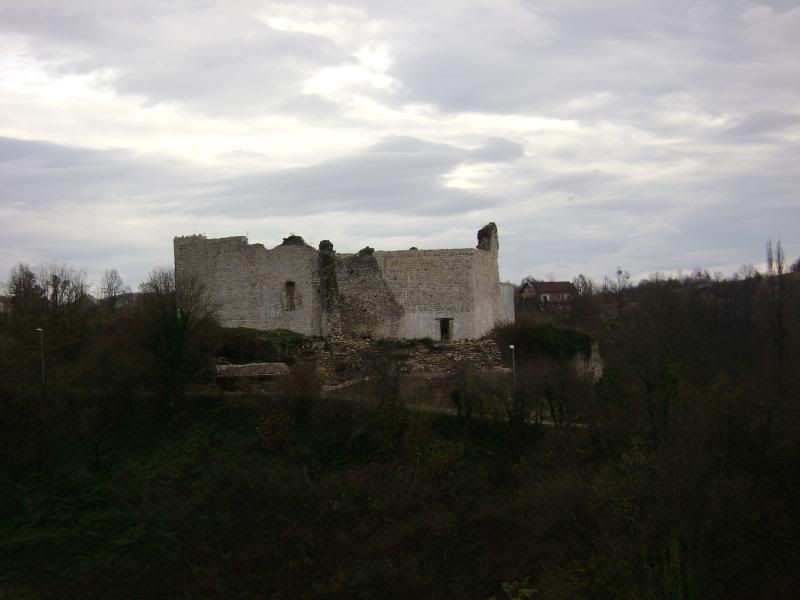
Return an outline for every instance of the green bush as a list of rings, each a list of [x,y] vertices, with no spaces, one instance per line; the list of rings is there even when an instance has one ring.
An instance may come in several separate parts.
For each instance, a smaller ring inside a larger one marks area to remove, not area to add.
[[[235,364],[244,364],[258,362],[294,362],[299,351],[309,343],[309,337],[292,331],[280,329],[265,331],[248,328],[221,328],[219,332],[216,347],[216,355],[224,358]]]

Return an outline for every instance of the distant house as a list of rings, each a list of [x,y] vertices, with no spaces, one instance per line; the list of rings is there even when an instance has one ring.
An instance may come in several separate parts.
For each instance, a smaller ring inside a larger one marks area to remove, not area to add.
[[[577,294],[577,290],[571,282],[563,281],[526,281],[518,290],[518,305],[521,311],[533,310],[563,312],[568,311],[572,300]]]

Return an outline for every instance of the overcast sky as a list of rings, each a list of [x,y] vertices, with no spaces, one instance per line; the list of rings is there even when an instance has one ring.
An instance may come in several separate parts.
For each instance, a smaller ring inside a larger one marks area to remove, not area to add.
[[[0,0],[0,281],[17,262],[63,261],[86,270],[95,284],[105,268],[116,267],[134,288],[153,267],[172,264],[172,236],[199,233],[212,237],[242,235],[271,247],[292,232],[314,245],[329,238],[336,250],[473,247],[478,227],[495,220],[499,229],[501,278],[517,281],[526,274],[569,279],[582,272],[599,279],[620,265],[636,276],[703,267],[730,275],[743,263],[763,263],[765,241],[779,236],[791,261],[800,253],[800,2],[725,0],[562,0],[267,2],[224,0],[47,1]]]

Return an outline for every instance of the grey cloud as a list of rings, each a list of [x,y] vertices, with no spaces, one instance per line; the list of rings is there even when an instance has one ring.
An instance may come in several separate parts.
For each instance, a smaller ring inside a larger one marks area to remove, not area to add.
[[[741,19],[750,3],[714,1],[701,4],[687,0],[658,4],[642,0],[596,3],[557,1],[487,4],[466,8],[462,3],[441,1],[433,9],[426,3],[367,2],[353,4],[382,26],[375,41],[387,45],[393,60],[391,72],[401,84],[395,94],[362,86],[358,91],[383,103],[427,102],[438,106],[443,112],[468,111],[539,113],[595,121],[610,118],[658,129],[659,113],[669,109],[672,95],[685,95],[696,105],[711,112],[741,114],[754,113],[764,92],[786,90],[798,97],[796,43],[744,36],[750,26]],[[11,2],[0,8],[0,27],[30,37],[32,53],[59,58],[50,68],[81,70],[113,69],[112,85],[120,92],[137,94],[152,102],[177,102],[214,114],[286,112],[318,119],[336,115],[340,108],[328,99],[300,94],[301,81],[324,67],[350,64],[352,56],[321,35],[273,30],[251,16],[260,6],[256,3],[146,3],[82,4]],[[791,4],[773,1],[774,11],[758,22],[778,22]],[[607,92],[608,100],[597,107],[582,101]],[[323,2],[308,2],[303,6],[324,9]],[[747,86],[755,77],[761,79],[758,87]]]
[[[72,166],[79,166],[85,163],[90,157],[94,157],[92,162],[108,160],[106,153],[80,148],[70,148],[57,144],[39,141],[0,137],[0,163],[6,164],[17,163],[24,161],[38,166],[42,168]]]
[[[747,26],[739,18],[749,4],[724,2],[697,3],[684,1],[656,4],[650,2],[598,3],[528,2],[529,9],[549,24],[551,35],[538,44],[521,37],[500,43],[491,33],[504,28],[502,11],[481,20],[457,10],[442,15],[439,24],[417,29],[413,23],[395,24],[397,48],[393,74],[403,83],[399,101],[431,102],[444,112],[455,111],[513,112],[577,118],[584,122],[610,121],[629,124],[645,130],[665,131],[662,115],[679,111],[702,112],[712,115],[745,114],[800,96],[796,74],[800,64],[797,42],[784,41],[780,53],[757,38],[744,39]],[[591,100],[604,92],[605,100],[597,105]],[[694,134],[689,124],[681,133]],[[436,28],[436,37],[427,33]]]
[[[308,33],[276,30],[254,18],[212,3],[149,3],[143,9],[130,4],[97,6],[55,2],[32,7],[17,3],[0,7],[0,29],[29,39],[28,52],[47,61],[47,68],[60,73],[110,72],[110,83],[117,92],[139,95],[150,103],[175,102],[214,114],[264,113],[282,111],[295,113],[311,102],[302,96],[300,86],[303,80],[324,67],[346,63],[352,58],[326,38]],[[317,100],[314,107],[331,112],[333,105]]]
[[[524,156],[525,152],[523,146],[518,143],[502,138],[491,138],[485,142],[483,146],[472,153],[472,157],[477,161],[494,162],[507,162],[515,160]]]
[[[149,51],[132,63],[120,63],[120,73],[114,84],[120,91],[143,95],[153,102],[174,101],[185,103],[216,113],[239,113],[243,110],[267,113],[282,105],[286,109],[297,109],[299,104],[287,104],[284,97],[299,94],[299,83],[321,66],[335,64],[340,57],[319,38],[302,34],[290,34],[274,31],[259,23],[261,31],[256,38],[231,40],[209,44],[197,44],[184,49],[162,48],[160,53],[167,57],[156,59]]]
[[[590,172],[583,172],[563,174],[547,177],[538,182],[535,189],[542,192],[552,192],[556,191],[571,195],[575,194],[580,195],[584,195],[588,193],[595,193],[604,187],[607,183],[619,181],[622,176],[614,174],[594,171]]]
[[[800,205],[797,201],[800,177],[794,167],[800,159],[800,146],[792,144],[754,152],[723,147],[701,153],[693,166],[660,178],[650,171],[628,173],[623,177],[606,177],[593,181],[595,173],[539,173],[529,193],[533,200],[525,212],[513,206],[498,209],[512,215],[511,232],[504,235],[505,268],[517,278],[528,272],[536,272],[541,276],[548,271],[574,274],[583,271],[596,277],[609,272],[619,263],[634,272],[690,270],[695,267],[722,268],[729,274],[732,265],[762,260],[764,240],[782,233],[787,254],[800,251],[792,237],[789,224],[800,222]],[[581,188],[572,201],[568,200],[568,191]]]
[[[762,139],[769,138],[773,134],[797,128],[800,123],[800,113],[788,113],[780,111],[763,111],[745,116],[739,123],[723,132],[720,137],[738,139]]]
[[[0,137],[0,187],[4,204],[46,210],[65,205],[83,208],[90,208],[97,205],[108,206],[115,203],[139,202],[143,204],[174,201],[213,193],[215,183],[200,169],[192,169],[186,165],[156,157],[141,157],[126,151],[102,151],[43,142]]]
[[[491,205],[500,200],[491,196],[444,187],[443,176],[458,165],[478,159],[497,162],[515,158],[518,153],[514,144],[495,139],[479,150],[471,151],[440,143],[433,143],[409,137],[389,137],[381,140],[365,151],[346,157],[311,166],[292,169],[276,173],[240,178],[233,182],[226,195],[226,204],[230,209],[239,211],[252,210],[262,214],[289,214],[301,211],[331,212],[362,209],[373,213],[414,214],[457,214]]]
[[[63,146],[44,142],[0,138],[0,187],[5,190],[5,203],[42,210],[65,205],[90,207],[94,205],[137,202],[157,213],[211,214],[223,208],[228,215],[288,215],[363,209],[373,213],[393,213],[416,212],[424,214],[460,213],[496,203],[498,198],[445,187],[443,176],[458,165],[477,160],[498,162],[514,159],[520,150],[514,144],[500,139],[491,139],[481,148],[473,150],[401,136],[389,136],[359,153],[314,165],[261,174],[233,177],[207,169],[161,159],[155,156],[144,157],[123,151],[102,151]]]

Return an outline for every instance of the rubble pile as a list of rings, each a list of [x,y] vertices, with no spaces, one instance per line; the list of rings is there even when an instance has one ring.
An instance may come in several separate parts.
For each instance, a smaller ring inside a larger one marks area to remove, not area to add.
[[[350,379],[365,375],[378,360],[394,360],[402,363],[404,372],[411,374],[451,373],[466,364],[479,369],[490,369],[503,366],[496,343],[492,338],[486,337],[476,340],[468,340],[445,342],[438,342],[405,340],[395,343],[384,341],[376,342],[372,340],[337,337],[315,342],[313,346],[307,350],[307,358],[314,360],[326,380],[331,383]]]
[[[461,366],[467,364],[479,369],[489,369],[502,366],[501,357],[494,339],[485,337],[480,339],[459,341],[437,344],[431,347],[418,345],[410,355],[406,363],[410,373],[444,373],[453,372]]]

